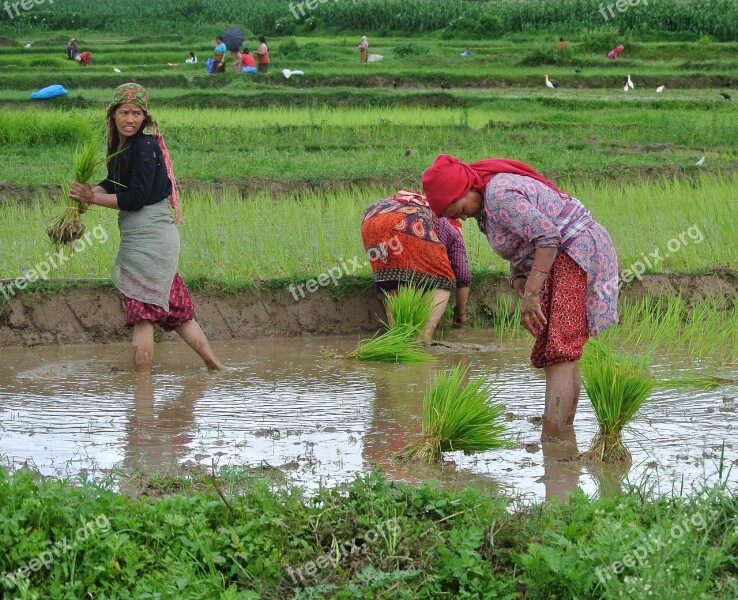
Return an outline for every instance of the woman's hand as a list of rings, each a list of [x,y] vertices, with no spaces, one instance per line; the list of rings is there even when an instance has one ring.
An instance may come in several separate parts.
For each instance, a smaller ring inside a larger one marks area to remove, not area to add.
[[[539,293],[530,293],[524,292],[522,296],[521,319],[521,323],[525,329],[531,333],[535,337],[547,324],[547,320],[542,311],[540,297]]]
[[[69,193],[70,197],[84,203],[91,203],[94,197],[91,186],[88,184],[81,184],[77,182],[73,182],[70,186]]]
[[[526,280],[524,276],[518,277],[513,281],[512,286],[515,292],[518,294],[519,298],[523,299],[526,284]]]

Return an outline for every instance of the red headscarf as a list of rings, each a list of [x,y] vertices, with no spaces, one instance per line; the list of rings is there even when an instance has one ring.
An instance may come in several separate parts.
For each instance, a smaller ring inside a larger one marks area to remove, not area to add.
[[[466,164],[449,155],[441,154],[423,174],[422,183],[426,198],[434,213],[439,217],[449,205],[465,196],[472,188],[483,193],[484,188],[491,178],[500,173],[510,173],[534,178],[558,193],[563,194],[559,189],[528,165],[524,163],[508,159],[489,159]]]

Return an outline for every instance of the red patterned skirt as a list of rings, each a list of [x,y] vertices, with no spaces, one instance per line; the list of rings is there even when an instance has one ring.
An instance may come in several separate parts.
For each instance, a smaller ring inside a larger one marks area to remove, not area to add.
[[[531,361],[534,367],[540,368],[562,362],[580,360],[583,348],[589,337],[586,314],[587,274],[570,256],[559,252],[554,262],[550,273],[542,289],[541,298],[541,309],[547,320],[547,326],[539,332],[531,354]]]
[[[174,277],[169,297],[169,312],[165,311],[162,307],[133,299],[121,294],[125,308],[124,325],[131,327],[136,324],[145,321],[149,321],[160,326],[168,332],[175,329],[185,322],[194,318],[194,305],[191,294],[178,272]]]
[[[445,247],[438,238],[432,224],[432,214],[429,208],[397,202],[390,197],[371,205],[365,212],[362,220],[361,231],[362,240],[372,269],[377,291],[395,289],[401,282],[430,288],[454,290],[456,286],[455,276]]]

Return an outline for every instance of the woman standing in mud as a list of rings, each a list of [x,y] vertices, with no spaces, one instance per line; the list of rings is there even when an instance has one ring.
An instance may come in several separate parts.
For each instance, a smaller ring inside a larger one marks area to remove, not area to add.
[[[451,290],[456,289],[456,303],[454,315],[454,325],[461,328],[466,322],[466,306],[471,280],[463,238],[459,230],[446,219],[435,219],[425,198],[420,194],[404,190],[368,206],[362,217],[361,233],[363,244],[371,264],[377,293],[395,293],[400,284],[415,285],[435,290],[432,315],[420,338],[424,340],[430,340],[447,306]]]
[[[573,423],[580,390],[578,363],[586,340],[617,323],[617,285],[612,285],[613,278],[617,278],[617,256],[607,231],[595,221],[580,201],[562,192],[527,164],[507,159],[492,159],[466,164],[448,155],[439,155],[432,166],[423,173],[422,183],[430,206],[436,215],[464,219],[474,216],[495,253],[510,262],[510,285],[522,300],[521,323],[536,339],[531,356],[532,366],[545,369],[546,385],[543,435],[560,436],[565,427]]]
[[[125,325],[133,328],[133,348],[134,368],[136,372],[150,372],[154,352],[153,325],[158,324],[167,331],[175,330],[203,360],[210,370],[222,369],[199,325],[194,319],[194,305],[189,291],[177,270],[179,251],[179,235],[175,224],[181,220],[179,197],[169,154],[156,122],[148,111],[148,93],[139,84],[127,83],[116,88],[113,99],[106,112],[108,134],[107,147],[109,157],[107,178],[94,187],[76,182],[70,184],[70,196],[82,202],[119,210],[118,219],[121,243],[112,273],[113,283],[122,294],[125,311]],[[174,210],[174,222],[171,217],[169,206]]]

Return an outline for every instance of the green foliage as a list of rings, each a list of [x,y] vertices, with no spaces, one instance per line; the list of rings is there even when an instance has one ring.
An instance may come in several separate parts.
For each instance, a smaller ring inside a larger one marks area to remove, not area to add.
[[[427,55],[429,51],[427,47],[423,47],[413,42],[406,42],[406,43],[398,45],[393,48],[393,53],[400,58],[404,58],[414,56]]]
[[[350,31],[358,33],[415,32],[424,33],[438,31],[452,37],[461,34],[480,39],[489,38],[505,33],[540,31],[582,32],[603,28],[603,17],[599,9],[601,0],[542,0],[534,2],[507,0],[492,3],[451,0],[442,3],[431,0],[374,0],[370,2],[328,2],[318,4],[307,19],[318,18],[334,31]],[[0,31],[26,33],[30,31],[81,30],[115,33],[177,33],[188,36],[194,30],[205,29],[225,20],[242,18],[252,31],[270,35],[278,35],[300,25],[284,0],[269,0],[249,5],[247,11],[237,0],[216,0],[209,2],[166,0],[154,3],[143,0],[132,0],[124,6],[113,0],[55,0],[53,5],[35,7],[10,18],[4,9],[0,15]],[[614,25],[622,33],[631,32],[646,36],[659,32],[698,36],[709,34],[722,41],[738,39],[738,8],[733,0],[683,0],[679,2],[653,2],[630,7],[623,13],[618,12]]]
[[[426,391],[423,407],[423,434],[394,455],[399,460],[404,461],[417,459],[429,462],[441,462],[443,452],[454,451],[481,452],[505,447],[508,443],[505,439],[505,427],[501,419],[505,409],[504,405],[489,402],[493,394],[490,385],[484,377],[478,377],[463,385],[468,375],[468,367],[457,366],[440,371]]]
[[[540,46],[531,50],[523,56],[520,61],[520,65],[527,66],[552,65],[558,66],[572,65],[572,56],[570,48],[560,48],[549,45],[547,46]]]

